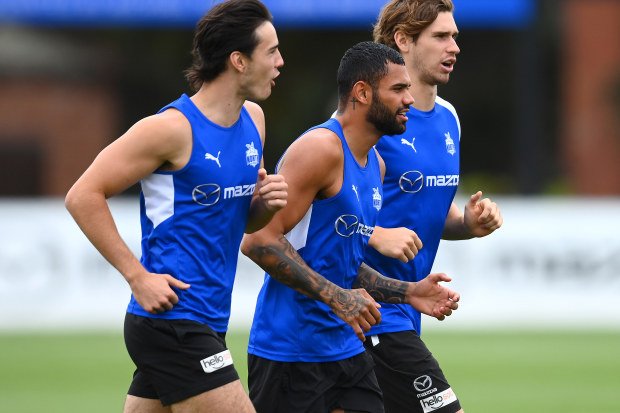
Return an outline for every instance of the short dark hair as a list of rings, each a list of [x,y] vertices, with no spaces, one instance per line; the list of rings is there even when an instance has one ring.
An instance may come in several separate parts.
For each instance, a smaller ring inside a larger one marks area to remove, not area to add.
[[[204,82],[211,81],[225,71],[228,58],[232,52],[238,51],[246,55],[251,56],[259,40],[256,35],[256,29],[264,23],[273,21],[273,17],[264,4],[258,0],[230,0],[214,5],[201,19],[196,26],[192,50],[193,62],[190,68],[185,71],[186,78],[193,90],[198,90]]]
[[[365,41],[357,44],[347,50],[340,61],[337,78],[338,85],[339,107],[345,106],[354,85],[359,81],[363,81],[369,84],[375,92],[377,89],[378,83],[388,72],[388,63],[392,63],[405,66],[404,58],[399,52],[382,44],[369,41]]]

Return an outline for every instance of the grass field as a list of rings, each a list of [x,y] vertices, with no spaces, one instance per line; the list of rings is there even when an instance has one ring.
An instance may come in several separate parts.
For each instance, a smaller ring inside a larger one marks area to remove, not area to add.
[[[620,413],[620,332],[590,332],[586,333],[566,332],[444,332],[428,331],[423,337],[439,360],[451,384],[467,413],[561,413]],[[0,411],[14,413],[76,413],[121,412],[125,393],[133,368],[124,348],[122,337],[116,334],[73,334],[0,334]],[[227,339],[240,374],[245,382],[247,333],[230,332]]]

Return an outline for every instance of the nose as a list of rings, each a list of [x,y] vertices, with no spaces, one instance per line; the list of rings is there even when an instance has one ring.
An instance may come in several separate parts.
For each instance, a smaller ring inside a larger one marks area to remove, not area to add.
[[[403,100],[403,104],[409,106],[414,104],[415,102],[415,101],[409,90],[407,90],[404,96]]]
[[[456,39],[453,38],[448,49],[449,52],[455,54],[455,55],[460,53],[460,49],[457,44]]]
[[[277,50],[277,54],[276,58],[275,67],[278,68],[282,67],[284,65],[284,61],[281,54],[279,50]]]

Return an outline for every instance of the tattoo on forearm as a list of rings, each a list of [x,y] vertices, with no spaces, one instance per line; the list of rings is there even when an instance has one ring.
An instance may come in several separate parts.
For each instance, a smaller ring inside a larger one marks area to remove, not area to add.
[[[353,286],[355,288],[363,288],[378,302],[397,304],[405,303],[405,296],[409,283],[395,279],[389,278],[382,275],[362,262],[362,264],[359,269],[357,278]]]
[[[328,303],[332,300],[342,301],[342,305],[347,305],[346,300],[343,294],[338,294],[336,286],[312,270],[299,255],[293,247],[284,236],[280,236],[277,244],[254,246],[247,255],[272,277],[282,283],[311,298],[319,301]]]
[[[345,321],[350,318],[359,317],[360,313],[368,306],[368,299],[360,293],[341,288],[310,268],[284,236],[281,236],[276,242],[268,245],[255,245],[246,254],[273,278],[285,285],[310,298],[326,304],[333,310],[336,315]],[[399,304],[403,299],[389,301]]]

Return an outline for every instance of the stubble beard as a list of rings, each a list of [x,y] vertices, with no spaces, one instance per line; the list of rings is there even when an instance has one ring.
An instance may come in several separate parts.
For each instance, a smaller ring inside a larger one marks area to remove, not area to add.
[[[415,71],[418,75],[417,77],[421,82],[430,86],[435,86],[447,84],[449,81],[450,73],[440,74],[435,74],[429,67],[424,64],[425,59],[419,54],[415,53],[412,59],[412,64]],[[413,82],[415,87],[415,80],[414,82]],[[441,66],[441,63],[438,64]]]

